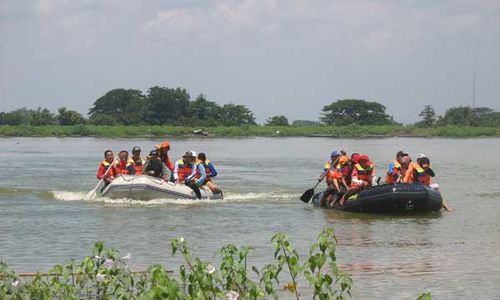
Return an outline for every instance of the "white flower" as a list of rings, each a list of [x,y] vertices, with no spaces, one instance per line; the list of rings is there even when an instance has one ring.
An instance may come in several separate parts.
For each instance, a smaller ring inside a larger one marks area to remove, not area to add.
[[[130,260],[131,258],[131,254],[129,253],[125,256],[121,258],[124,260]]]
[[[228,300],[237,300],[239,297],[239,293],[235,291],[231,291],[226,295],[228,296]]]
[[[215,272],[216,271],[215,267],[209,264],[208,266],[207,264],[207,268],[208,274],[211,274]]]
[[[108,269],[113,267],[114,263],[114,261],[110,259],[106,259],[103,264],[104,267]]]
[[[101,258],[101,257],[96,255],[94,258],[95,261],[99,261]]]
[[[99,273],[96,275],[96,279],[98,282],[102,282],[104,279],[106,275],[104,275]]]
[[[15,280],[17,281],[12,282],[12,286],[15,288],[17,288],[19,285],[20,281],[19,280]]]
[[[184,238],[182,237],[180,237],[179,240],[181,243],[184,242]]]

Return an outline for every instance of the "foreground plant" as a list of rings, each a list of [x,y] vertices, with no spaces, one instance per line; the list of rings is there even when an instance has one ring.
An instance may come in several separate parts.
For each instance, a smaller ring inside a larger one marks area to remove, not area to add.
[[[349,275],[339,270],[336,263],[336,239],[332,229],[324,229],[313,244],[305,262],[301,263],[298,251],[292,247],[288,237],[282,233],[275,234],[271,240],[274,247],[274,260],[259,269],[254,266],[248,267],[248,254],[254,249],[250,247],[238,247],[232,244],[224,246],[217,252],[221,265],[217,268],[209,262],[205,262],[192,254],[186,241],[182,237],[171,241],[172,255],[182,254],[184,262],[179,268],[178,276],[171,277],[166,269],[160,265],[150,266],[146,272],[132,272],[127,265],[130,255],[120,257],[119,252],[104,246],[103,242],[95,243],[92,255],[86,258],[78,265],[73,261],[63,265],[57,265],[47,273],[38,273],[29,280],[22,279],[4,263],[0,261],[0,299],[189,299],[277,299],[281,296],[293,297],[297,299],[334,299],[341,300],[350,295],[352,281]],[[312,288],[312,295],[302,295],[300,285],[308,285]],[[430,294],[424,293],[419,299],[430,299]]]

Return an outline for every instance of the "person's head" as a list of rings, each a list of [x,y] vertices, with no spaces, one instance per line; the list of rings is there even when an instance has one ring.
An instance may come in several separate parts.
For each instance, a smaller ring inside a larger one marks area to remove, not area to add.
[[[156,160],[158,157],[158,152],[155,148],[154,150],[151,150],[149,154],[149,159],[154,160]]]
[[[206,154],[202,152],[201,151],[198,155],[198,159],[203,162],[207,161],[206,160]]]
[[[182,158],[185,163],[191,163],[195,161],[196,159],[196,152],[192,151],[186,151]]]
[[[428,157],[423,157],[419,158],[419,165],[424,169],[426,169],[430,167],[430,161]]]
[[[370,161],[369,157],[365,154],[364,154],[359,157],[358,162],[361,166],[365,168],[369,166],[370,165]]]
[[[109,162],[109,163],[113,162],[114,158],[114,155],[112,150],[107,150],[104,152],[104,156],[105,160]]]
[[[331,157],[332,161],[336,159],[340,156],[340,152],[336,150],[335,150],[331,152]]]
[[[169,150],[170,150],[170,143],[166,140],[155,146],[159,153],[159,155],[167,155]]]
[[[358,162],[360,155],[359,153],[352,153],[351,158],[351,162],[354,164],[358,163]]]
[[[398,151],[396,154],[396,160],[401,163],[401,161],[402,157],[403,157],[407,154],[402,151]]]
[[[121,161],[127,161],[128,157],[128,151],[124,150],[121,150],[119,153],[119,157]]]
[[[132,150],[132,156],[137,158],[138,157],[140,156],[141,152],[141,148],[138,146],[134,146]]]
[[[411,161],[411,157],[407,154],[401,158],[400,164],[405,168],[407,168],[409,165]]]

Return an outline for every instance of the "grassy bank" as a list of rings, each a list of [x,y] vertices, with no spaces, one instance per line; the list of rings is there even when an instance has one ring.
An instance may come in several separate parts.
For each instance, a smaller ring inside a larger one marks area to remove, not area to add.
[[[419,128],[412,126],[345,126],[341,127],[325,126],[298,127],[292,126],[273,126],[203,127],[168,126],[106,126],[86,125],[64,126],[15,126],[1,125],[0,130],[0,136],[9,137],[98,137],[117,138],[148,137],[155,138],[168,136],[173,137],[184,137],[197,136],[192,131],[201,129],[208,133],[208,137],[248,137],[252,136],[273,137],[281,136],[342,137],[348,138],[377,137],[453,137],[462,138],[488,136],[500,137],[500,128],[484,127],[466,127],[450,126],[431,128]]]

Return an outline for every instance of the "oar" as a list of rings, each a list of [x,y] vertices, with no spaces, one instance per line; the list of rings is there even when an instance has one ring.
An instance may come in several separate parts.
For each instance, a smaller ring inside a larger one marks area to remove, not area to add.
[[[451,212],[454,210],[443,200],[442,202],[442,206],[446,211]]]
[[[98,183],[93,190],[89,191],[83,199],[86,200],[91,200],[95,198],[96,192],[99,186],[104,179],[107,174],[114,165],[119,156],[117,155],[111,164],[101,178]]]
[[[300,200],[304,202],[304,203],[308,203],[314,194],[314,189],[318,186],[321,181],[318,181],[313,188],[309,189],[304,192],[300,198]]]

